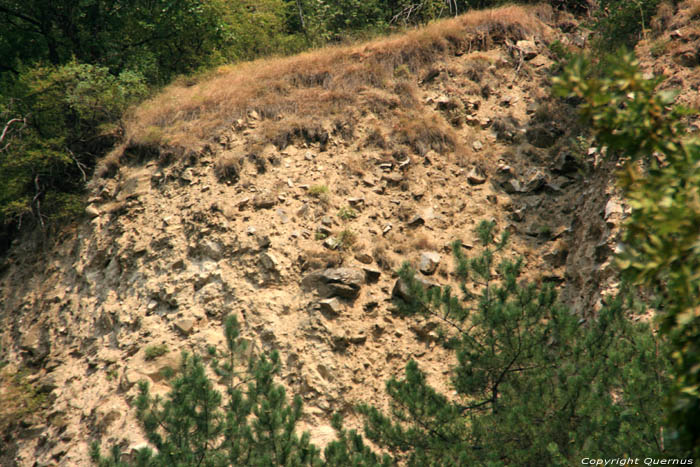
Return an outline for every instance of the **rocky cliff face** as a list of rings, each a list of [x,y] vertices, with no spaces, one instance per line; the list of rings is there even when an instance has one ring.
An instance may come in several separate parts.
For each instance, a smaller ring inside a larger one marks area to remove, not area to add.
[[[554,40],[574,44],[583,36],[571,27],[571,18],[557,18],[551,12],[520,10],[541,27],[526,38],[504,28],[501,39],[477,47],[439,52],[418,69],[396,67],[393,84],[363,83],[363,103],[306,123],[287,122],[283,113],[273,118],[254,108],[213,132],[209,143],[172,160],[165,147],[150,156],[128,157],[93,180],[85,218],[59,234],[50,246],[37,253],[29,242],[14,245],[0,274],[0,310],[4,392],[8,396],[21,387],[16,404],[3,402],[4,413],[2,465],[87,465],[90,441],[133,447],[145,442],[131,407],[138,379],[147,379],[158,392],[168,391],[162,370],[177,367],[181,350],[203,353],[208,345],[223,343],[222,318],[231,313],[238,315],[244,335],[258,352],[278,348],[284,363],[282,383],[305,400],[305,426],[320,445],[333,437],[329,415],[342,410],[353,425],[352,405],[361,401],[385,405],[384,382],[413,358],[427,372],[432,383],[449,393],[448,373],[453,356],[435,344],[437,321],[392,315],[392,295],[401,295],[394,272],[403,261],[411,262],[427,281],[446,285],[453,279],[449,243],[457,239],[476,251],[473,229],[481,220],[491,219],[512,233],[511,254],[525,256],[529,275],[560,284],[564,298],[581,314],[593,313],[600,293],[615,280],[609,259],[623,208],[610,191],[610,167],[603,167],[597,150],[585,144],[571,109],[549,97],[548,86],[555,59],[546,46]],[[331,69],[327,78],[297,84],[322,96],[335,76]],[[269,128],[289,127],[282,142]],[[346,53],[371,53],[358,46]],[[556,28],[563,21],[568,35]],[[400,93],[409,86],[409,98]]]

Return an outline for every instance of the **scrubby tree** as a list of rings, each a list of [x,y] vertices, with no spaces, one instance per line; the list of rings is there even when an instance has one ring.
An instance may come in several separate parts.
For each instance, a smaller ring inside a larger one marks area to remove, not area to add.
[[[465,258],[461,245],[455,242],[456,275],[460,281],[461,299],[454,295],[451,287],[425,287],[407,264],[398,272],[407,287],[406,299],[398,302],[398,312],[406,316],[424,315],[442,323],[442,343],[455,352],[456,362],[451,380],[454,394],[441,394],[429,385],[417,362],[409,361],[403,378],[390,380],[386,387],[393,403],[389,414],[366,405],[359,408],[366,417],[365,435],[409,465],[572,465],[588,454],[622,452],[642,456],[664,455],[661,401],[669,379],[665,376],[666,360],[662,344],[647,323],[633,320],[633,309],[623,297],[609,298],[601,310],[589,319],[582,319],[558,302],[553,285],[528,282],[522,279],[523,258],[509,259],[505,249],[507,234],[494,244],[494,223],[482,222],[477,229],[484,251],[474,259]]]
[[[127,106],[143,97],[147,91],[143,78],[135,72],[123,72],[115,77],[106,68],[70,62],[62,66],[33,67],[22,71],[7,96],[0,95],[0,121],[4,127],[0,136],[0,238],[10,238],[18,226],[34,224],[46,229],[63,217],[73,217],[82,210],[82,190],[98,155],[111,146],[119,136],[118,119]]]
[[[279,373],[281,364],[276,351],[266,355],[256,355],[250,351],[245,340],[239,338],[239,325],[232,315],[225,322],[224,330],[226,349],[209,348],[210,368],[225,388],[224,395],[216,389],[202,357],[183,353],[181,367],[171,383],[171,389],[165,398],[151,395],[148,384],[144,381],[139,383],[140,393],[135,403],[137,414],[152,447],[139,450],[131,461],[125,460],[118,445],[113,446],[107,456],[103,456],[97,443],[92,444],[91,453],[93,461],[101,467],[144,466],[350,466],[390,466],[389,456],[381,457],[373,453],[354,430],[344,430],[339,414],[334,417],[333,423],[339,438],[327,446],[325,453],[326,462],[322,462],[319,449],[310,442],[308,433],[296,434],[296,426],[302,415],[302,399],[297,395],[291,404],[287,401],[285,388],[274,381]]]
[[[589,60],[579,57],[570,63],[557,83],[559,95],[577,99],[584,119],[590,124],[600,144],[608,147],[608,153],[623,163],[618,180],[632,210],[623,228],[624,251],[619,255],[618,264],[627,277],[650,290],[658,302],[657,310],[663,333],[670,339],[673,351],[675,385],[671,400],[671,414],[676,430],[673,436],[679,438],[688,451],[700,457],[700,153],[700,142],[695,134],[689,134],[682,118],[692,112],[673,104],[677,93],[670,90],[657,91],[661,78],[645,79],[633,54],[620,53],[608,66],[593,67]]]

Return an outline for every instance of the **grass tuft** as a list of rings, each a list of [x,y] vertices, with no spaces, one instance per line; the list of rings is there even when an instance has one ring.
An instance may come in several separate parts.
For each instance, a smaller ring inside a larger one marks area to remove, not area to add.
[[[153,345],[146,347],[145,352],[145,360],[154,360],[170,351],[164,343],[159,345]]]
[[[132,145],[167,145],[169,152],[182,155],[202,150],[220,134],[237,127],[236,122],[248,120],[253,110],[264,125],[274,122],[270,130],[276,145],[282,147],[293,139],[310,137],[324,145],[324,130],[317,132],[308,122],[331,122],[347,113],[348,108],[359,107],[362,102],[374,101],[374,111],[379,114],[410,109],[416,98],[416,88],[411,76],[421,76],[446,55],[489,49],[506,41],[512,42],[530,37],[548,40],[551,31],[537,16],[540,12],[536,7],[506,6],[496,9],[471,11],[458,17],[439,21],[418,29],[362,44],[328,47],[285,58],[267,58],[239,64],[219,67],[192,83],[176,82],[134,110],[125,123],[125,141]],[[443,151],[455,145],[443,131],[433,132],[430,126],[425,134],[405,135],[415,146],[424,139],[431,146],[436,145]],[[113,164],[120,161],[120,155],[112,155],[102,174],[114,173]],[[127,145],[122,145],[116,152],[124,152]],[[480,70],[475,70],[474,78],[479,79]]]

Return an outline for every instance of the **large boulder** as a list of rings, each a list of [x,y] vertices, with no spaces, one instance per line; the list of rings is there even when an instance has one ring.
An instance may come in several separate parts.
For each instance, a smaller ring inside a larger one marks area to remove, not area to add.
[[[366,273],[362,269],[345,267],[343,268],[332,268],[313,271],[305,276],[301,282],[302,288],[308,291],[315,289],[322,297],[340,297],[350,299],[356,298],[359,294],[360,288],[365,282]]]
[[[411,296],[409,286],[407,282],[400,278],[396,282],[393,289],[392,294],[393,297],[401,299],[406,302],[411,302]],[[435,287],[439,287],[439,284],[433,282],[418,275],[413,278],[423,287],[424,291]]]
[[[427,251],[421,253],[419,265],[419,269],[423,274],[428,275],[432,275],[435,271],[440,263],[441,257],[439,253],[432,251]]]

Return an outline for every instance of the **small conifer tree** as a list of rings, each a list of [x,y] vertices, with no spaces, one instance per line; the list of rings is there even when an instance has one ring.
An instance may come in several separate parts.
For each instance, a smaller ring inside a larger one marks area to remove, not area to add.
[[[167,398],[153,397],[146,382],[139,382],[140,394],[136,401],[137,415],[143,425],[148,441],[155,449],[141,449],[132,464],[140,466],[228,466],[232,465],[261,466],[277,465],[282,466],[320,465],[320,451],[310,443],[308,432],[298,438],[295,428],[302,414],[300,397],[296,397],[291,405],[287,402],[284,388],[273,380],[281,368],[278,353],[240,358],[246,352],[246,342],[239,338],[239,327],[235,317],[229,317],[225,323],[226,350],[209,348],[212,369],[226,384],[225,396],[215,389],[201,357],[183,353],[179,375],[173,379]],[[98,444],[92,446],[92,458],[101,467],[131,465],[123,461],[119,448],[114,446],[109,457],[102,457]]]
[[[183,353],[179,374],[172,380],[171,390],[165,398],[153,397],[146,382],[139,382],[140,394],[136,400],[137,417],[141,421],[149,443],[154,447],[138,450],[133,457],[127,460],[117,445],[112,446],[109,455],[103,456],[97,443],[91,446],[91,456],[95,464],[101,467],[154,466],[321,466],[340,466],[387,467],[392,464],[388,455],[379,456],[363,443],[362,437],[354,430],[344,430],[339,413],[333,418],[333,427],[337,430],[338,439],[328,444],[324,453],[325,461],[321,461],[320,450],[310,442],[308,432],[297,437],[296,426],[302,415],[302,401],[298,396],[289,404],[283,387],[273,381],[280,371],[280,360],[277,352],[259,356],[253,355],[247,350],[247,342],[239,338],[239,326],[235,317],[231,316],[225,322],[224,330],[226,349],[209,348],[210,366],[226,389],[224,397],[215,387],[207,373],[204,361],[200,356]]]
[[[659,342],[647,324],[629,320],[622,296],[609,300],[596,316],[584,321],[558,302],[554,286],[521,281],[523,258],[509,260],[504,252],[508,237],[506,233],[494,243],[494,223],[482,222],[477,230],[484,251],[474,259],[466,258],[458,241],[453,246],[462,298],[455,297],[450,287],[424,288],[407,264],[398,273],[410,291],[408,300],[398,302],[398,311],[405,316],[423,314],[443,322],[443,345],[455,350],[457,362],[451,381],[457,395],[447,397],[431,387],[415,361],[408,362],[404,377],[386,383],[393,404],[390,415],[366,405],[359,408],[366,417],[365,432],[370,439],[394,453],[397,461],[411,465],[572,465],[585,456],[614,452],[640,456],[660,456],[663,450],[661,398],[666,388],[665,359]]]

